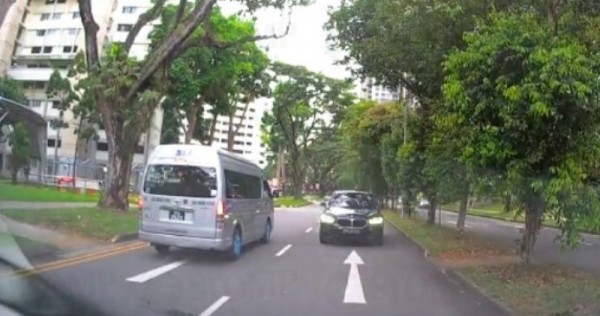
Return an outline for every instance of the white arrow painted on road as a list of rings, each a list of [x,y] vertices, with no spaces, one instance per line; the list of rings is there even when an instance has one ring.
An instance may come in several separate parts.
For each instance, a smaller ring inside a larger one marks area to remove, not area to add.
[[[363,261],[357,253],[353,250],[347,258],[345,259],[344,264],[350,265],[350,269],[344,296],[344,303],[366,304],[362,285],[358,268],[358,265],[364,265]]]

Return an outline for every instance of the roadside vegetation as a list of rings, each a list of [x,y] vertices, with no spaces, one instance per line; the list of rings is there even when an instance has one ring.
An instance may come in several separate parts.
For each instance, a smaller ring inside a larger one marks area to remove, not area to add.
[[[47,228],[106,241],[111,239],[117,235],[138,233],[138,219],[139,215],[137,211],[133,210],[126,212],[122,212],[114,210],[107,210],[93,207],[93,208],[56,209],[34,210],[4,210],[0,211],[4,215],[15,220]]]
[[[56,187],[48,186],[26,185],[27,184],[13,185],[8,183],[0,182],[0,201],[18,201],[41,202],[98,202],[100,196],[96,193],[88,194],[83,194],[74,192],[70,192],[70,188],[65,188],[63,192]]]
[[[509,249],[467,233],[460,237],[454,229],[430,225],[423,220],[412,218],[403,218],[399,213],[392,211],[384,211],[384,217],[409,238],[428,251],[430,258],[440,266],[453,269],[489,296],[503,304],[518,315],[598,315],[600,311],[600,279],[593,275],[567,268],[551,265],[542,265],[532,264],[527,268],[521,266],[515,249]]]
[[[303,198],[298,198],[291,196],[282,196],[284,197],[280,197],[274,198],[274,206],[277,207],[288,207],[292,208],[305,206],[310,205],[313,203]]]

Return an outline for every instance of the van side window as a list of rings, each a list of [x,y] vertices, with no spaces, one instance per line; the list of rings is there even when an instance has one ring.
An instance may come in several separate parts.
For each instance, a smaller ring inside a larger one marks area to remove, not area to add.
[[[261,188],[261,180],[259,177],[248,175],[241,173],[229,170],[225,170],[226,192],[227,198],[232,199],[260,199],[262,195]]]

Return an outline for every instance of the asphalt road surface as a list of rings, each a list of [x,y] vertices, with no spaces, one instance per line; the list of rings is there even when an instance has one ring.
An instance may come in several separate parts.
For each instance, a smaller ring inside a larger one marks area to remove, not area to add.
[[[161,257],[151,248],[147,247],[42,273],[42,277],[70,292],[86,298],[97,304],[110,315],[220,315],[239,316],[373,315],[440,315],[444,316],[483,315],[489,316],[506,315],[506,312],[475,290],[444,273],[427,260],[419,249],[390,226],[385,226],[384,246],[338,245],[321,245],[318,241],[318,227],[319,207],[312,206],[296,210],[277,211],[272,243],[248,247],[241,259],[233,263],[213,253],[184,250],[172,251],[167,257]]]
[[[560,241],[554,241],[556,237],[561,234],[558,229],[544,227],[539,233],[533,253],[533,261],[553,263],[574,267],[600,276],[600,240],[600,236],[588,234],[582,234],[582,240],[579,247],[575,249],[571,249],[566,247],[561,247]],[[481,217],[473,216],[468,216],[466,222],[466,230],[485,236],[493,240],[509,247],[516,246],[516,240],[520,237],[519,231],[525,224],[504,221]],[[456,227],[457,214],[452,212],[442,211],[441,221],[442,225],[450,227]],[[427,215],[427,210],[419,210],[418,214],[423,217]],[[436,221],[440,221],[439,220],[436,213]]]

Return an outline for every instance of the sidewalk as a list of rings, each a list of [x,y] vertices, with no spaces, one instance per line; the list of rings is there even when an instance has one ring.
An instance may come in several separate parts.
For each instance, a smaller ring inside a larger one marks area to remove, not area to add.
[[[94,202],[40,202],[18,201],[0,201],[0,210],[13,209],[45,209],[68,208],[76,208],[93,207],[98,204]]]

